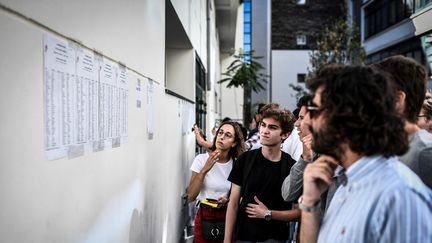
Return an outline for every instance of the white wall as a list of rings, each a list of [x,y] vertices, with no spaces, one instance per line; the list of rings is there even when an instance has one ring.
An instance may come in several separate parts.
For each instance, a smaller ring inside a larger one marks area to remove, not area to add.
[[[432,8],[429,7],[422,10],[417,13],[413,14],[411,17],[412,20],[416,30],[415,33],[417,36],[427,32],[431,30],[432,28]]]
[[[166,84],[167,88],[191,100],[195,100],[195,54],[193,49],[166,49],[166,56],[167,60],[166,65]]]
[[[239,88],[230,87],[232,88],[226,88],[227,82],[223,82],[225,83],[219,84],[220,101],[221,111],[221,118],[229,117],[242,123],[243,117],[243,88],[239,87]],[[243,3],[239,8],[237,14],[237,24],[235,41],[235,45],[234,49],[238,50],[243,47],[243,34],[244,30],[243,25]],[[234,59],[226,53],[220,55],[221,65],[221,72],[225,72],[227,67],[229,66]],[[219,79],[226,78],[226,76],[220,76]]]
[[[216,126],[216,120],[220,118],[220,106],[217,100],[220,95],[217,88],[220,85],[216,83],[220,78],[221,74],[220,73],[219,40],[216,27],[216,16],[214,3],[213,1],[209,1],[210,6],[209,7],[210,22],[209,23],[210,38],[209,43],[210,50],[209,51],[209,65],[207,68],[207,72],[210,74],[209,79],[209,83],[210,85],[209,90],[206,94],[207,106],[208,108],[206,120],[207,133],[206,135],[210,138],[214,136],[211,133],[211,129]]]
[[[272,101],[280,104],[291,111],[293,111],[296,107],[297,102],[295,96],[296,92],[288,84],[299,85],[305,88],[304,84],[297,83],[297,73],[303,73],[307,74],[307,70],[311,68],[309,61],[309,51],[305,50],[272,50]]]
[[[189,167],[194,155],[194,137],[192,133],[181,135],[180,99],[166,94],[164,85],[165,73],[165,1],[151,0],[133,0],[127,1],[109,0],[77,1],[13,0],[0,0],[1,5],[16,11],[18,16],[0,8],[0,80],[2,87],[0,91],[0,142],[2,146],[0,154],[0,233],[0,242],[178,242],[181,201],[180,197],[189,181]],[[78,40],[86,47],[100,51],[106,56],[123,63],[129,68],[128,144],[98,152],[86,152],[82,157],[46,161],[44,151],[43,61],[42,41],[44,34],[52,32],[18,15],[33,19],[64,36]],[[148,140],[146,132],[147,125],[146,104],[141,110],[136,107],[135,83],[137,79],[146,80],[143,75],[150,77],[160,83],[155,85],[155,135],[153,140]],[[191,12],[196,13],[194,5]]]
[[[207,59],[206,45],[206,27],[207,29],[206,20],[206,0],[171,0],[172,3],[182,23],[185,30],[188,35],[193,46],[203,62],[205,68],[207,64],[203,61]]]

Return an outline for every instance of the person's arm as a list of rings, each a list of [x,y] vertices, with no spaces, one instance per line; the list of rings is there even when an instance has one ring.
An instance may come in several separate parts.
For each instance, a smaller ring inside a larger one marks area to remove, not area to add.
[[[232,184],[230,198],[228,204],[228,209],[227,207],[225,226],[224,243],[231,243],[232,238],[236,220],[237,216],[241,190],[241,187],[233,183]]]
[[[211,169],[216,162],[220,154],[220,152],[218,151],[214,151],[216,152],[211,153],[204,166],[199,173],[193,171],[191,177],[187,192],[188,196],[188,200],[191,201],[195,200],[199,193],[203,184],[203,183],[205,176]]]
[[[269,209],[255,196],[254,199],[256,203],[257,204],[251,203],[250,202],[246,208],[246,212],[250,218],[256,218],[265,219],[265,217],[266,213],[270,210],[271,212],[271,219],[273,220],[288,221],[296,221],[300,219],[301,213],[299,209],[283,210],[273,210]]]
[[[200,128],[196,125],[194,125],[194,131],[196,136],[196,140],[198,144],[199,145],[208,151],[212,146],[212,141],[206,141],[203,136],[203,134]]]
[[[303,173],[308,163],[312,162],[312,151],[311,149],[312,135],[310,134],[301,139],[303,146],[303,151],[301,157],[291,168],[290,173],[285,179],[283,183],[281,188],[282,196],[285,201],[293,201],[297,199],[301,194],[303,187]]]
[[[301,221],[300,238],[300,242],[310,242],[312,243],[317,241],[321,221],[321,217],[319,207],[314,207],[319,204],[321,194],[327,189],[332,182],[333,176],[338,163],[334,158],[323,155],[313,163],[307,165],[304,174],[304,180],[302,200],[299,206],[302,211]],[[316,208],[312,211],[307,210],[307,208]]]
[[[315,212],[302,212],[301,215],[300,239],[300,242],[311,242],[309,243],[317,242],[319,230],[321,222],[321,215],[319,210]],[[308,205],[313,205],[313,204],[309,202]]]
[[[291,167],[289,175],[286,177],[282,185],[281,192],[283,197],[285,201],[293,201],[297,199],[301,194],[303,186],[303,174],[304,170],[309,162],[301,158]]]

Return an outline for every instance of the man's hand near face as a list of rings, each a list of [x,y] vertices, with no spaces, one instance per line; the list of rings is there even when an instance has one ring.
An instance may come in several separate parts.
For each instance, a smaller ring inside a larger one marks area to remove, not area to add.
[[[301,138],[301,140],[303,147],[302,158],[306,161],[312,161],[313,153],[311,146],[312,146],[312,141],[313,139],[312,134],[309,133],[309,134]]]
[[[338,166],[338,162],[333,158],[325,155],[321,155],[314,163],[308,164],[305,170],[304,174],[303,195],[303,199],[302,204],[308,207],[311,207],[317,203],[320,199],[321,194],[327,189],[332,182],[335,170]]]
[[[321,195],[324,191],[328,189],[332,181],[333,176],[337,167],[338,163],[333,157],[322,155],[312,163],[308,164],[304,172],[303,185],[303,194],[301,204],[300,206],[312,209],[318,207]],[[302,226],[300,230],[300,238],[302,242],[316,242],[318,238],[318,234],[321,221],[321,215],[320,210],[302,211],[301,222]]]

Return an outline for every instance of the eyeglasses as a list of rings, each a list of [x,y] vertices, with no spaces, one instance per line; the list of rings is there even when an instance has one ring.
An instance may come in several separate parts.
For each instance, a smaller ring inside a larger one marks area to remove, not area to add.
[[[228,132],[224,132],[223,130],[218,130],[220,131],[216,134],[220,137],[224,136],[228,139],[230,139],[234,137],[234,135],[232,135],[232,134]]]
[[[319,107],[316,105],[311,102],[313,101],[309,101],[307,107],[306,105],[306,110],[307,110],[310,116],[310,118],[313,118],[319,116],[324,109]]]

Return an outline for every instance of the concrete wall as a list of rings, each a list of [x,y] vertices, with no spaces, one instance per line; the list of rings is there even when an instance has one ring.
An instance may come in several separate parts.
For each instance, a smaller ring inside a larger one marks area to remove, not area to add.
[[[271,40],[271,0],[262,0],[260,1],[251,1],[251,41],[252,46],[251,48],[255,51],[254,55],[263,58],[256,60],[265,68],[260,72],[268,76],[267,83],[263,83],[263,85],[266,89],[259,92],[258,93],[252,92],[251,98],[252,102],[252,105],[260,103],[267,103],[271,100],[270,93],[272,79],[270,75],[271,69],[270,58]]]
[[[307,70],[311,68],[309,61],[309,51],[301,50],[272,50],[272,75],[273,85],[272,89],[273,97],[273,102],[278,103],[292,111],[296,108],[297,99],[296,101],[296,92],[289,86],[290,84],[302,86],[304,89],[305,85],[301,83],[297,83],[297,73],[303,73],[307,74]]]
[[[165,93],[165,1],[153,0],[97,0],[89,1],[1,0],[0,17],[0,80],[2,87],[0,91],[0,143],[2,147],[0,155],[0,237],[1,242],[178,242],[180,235],[181,196],[184,192],[190,176],[189,167],[194,156],[195,146],[193,133],[182,134],[181,100]],[[82,156],[72,159],[46,160],[44,150],[43,37],[46,34],[78,40],[85,47],[97,50],[107,57],[125,64],[128,69],[129,92],[128,109],[128,142],[119,147],[97,152],[87,152]],[[205,8],[200,1],[189,1],[184,10],[183,1],[175,1],[174,5],[187,29],[192,44],[202,59],[206,59],[205,36]],[[137,94],[135,88],[138,77],[147,86],[146,76],[156,81],[154,103],[154,140],[147,139],[147,105],[140,109],[136,107]],[[213,53],[218,53],[217,45],[213,45]],[[214,70],[220,69],[216,61]]]

